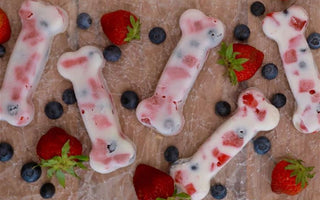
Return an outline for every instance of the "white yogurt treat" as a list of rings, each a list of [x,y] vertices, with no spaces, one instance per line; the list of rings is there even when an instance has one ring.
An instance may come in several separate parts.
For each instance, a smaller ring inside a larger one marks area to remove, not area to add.
[[[75,52],[64,53],[58,60],[58,70],[61,75],[72,82],[81,115],[92,143],[92,149],[90,153],[90,166],[96,171],[100,173],[109,173],[119,168],[130,165],[135,159],[136,154],[134,145],[123,133],[120,126],[116,110],[114,106],[113,101],[105,80],[102,74],[102,69],[105,63],[102,53],[98,48],[91,46],[85,46]]]
[[[189,9],[182,14],[179,24],[182,31],[182,36],[163,71],[153,96],[142,101],[137,107],[136,114],[139,121],[144,125],[153,128],[160,133],[166,136],[178,134],[182,129],[184,124],[183,109],[186,99],[208,55],[210,49],[218,46],[224,37],[225,29],[224,25],[220,20],[207,16],[200,11],[195,9]]]
[[[68,24],[68,17],[65,11],[58,7],[39,1],[31,0],[27,0],[23,2],[18,14],[21,18],[22,28],[10,58],[0,93],[0,120],[3,120],[14,126],[26,126],[33,120],[34,114],[34,107],[32,101],[32,95],[37,86],[44,68],[47,62],[50,51],[51,44],[54,36],[65,31]]]
[[[204,198],[208,194],[210,187],[210,181],[220,170],[224,166],[235,156],[239,153],[246,144],[255,136],[258,131],[266,131],[274,129],[278,124],[280,117],[279,110],[267,101],[267,100],[261,92],[255,88],[249,88],[240,94],[238,101],[238,108],[231,118],[230,118],[219,127],[206,141],[192,157],[178,160],[171,166],[170,173],[178,187],[191,196],[193,200],[199,200]]]
[[[263,22],[263,30],[266,35],[277,42],[287,79],[296,102],[296,109],[293,116],[293,123],[296,129],[303,133],[309,133],[318,132],[320,129],[320,83],[318,69],[315,63],[311,52],[304,35],[305,30],[308,23],[308,17],[306,12],[302,7],[296,6],[291,6],[291,7],[281,12],[269,13]]]

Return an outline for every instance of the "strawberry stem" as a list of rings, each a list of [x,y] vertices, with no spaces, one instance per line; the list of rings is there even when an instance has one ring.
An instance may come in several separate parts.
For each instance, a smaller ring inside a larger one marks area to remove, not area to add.
[[[39,165],[43,167],[48,167],[47,173],[47,177],[52,178],[54,174],[58,180],[59,184],[64,187],[65,187],[65,176],[64,172],[65,172],[75,177],[79,178],[79,176],[75,173],[74,168],[77,167],[84,169],[86,169],[86,168],[83,164],[83,162],[85,162],[89,160],[89,156],[78,155],[72,156],[68,156],[69,151],[70,153],[70,148],[69,139],[63,146],[61,150],[61,156],[55,156],[52,158],[47,160],[41,159],[41,161]]]
[[[135,39],[140,40],[140,26],[141,24],[139,19],[135,20],[135,19],[131,14],[130,17],[130,22],[132,27],[128,26],[127,27],[128,32],[126,38],[123,40],[126,42],[130,42],[130,41]]]
[[[315,173],[310,173],[313,171],[314,167],[306,167],[302,164],[303,162],[302,160],[288,159],[283,159],[289,163],[291,163],[284,168],[287,170],[292,170],[292,172],[290,175],[291,177],[296,176],[296,184],[297,186],[300,182],[303,189],[308,183],[308,179],[310,179],[314,177]]]

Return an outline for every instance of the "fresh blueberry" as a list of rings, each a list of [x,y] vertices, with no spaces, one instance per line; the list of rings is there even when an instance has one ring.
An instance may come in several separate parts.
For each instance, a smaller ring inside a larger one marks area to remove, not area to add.
[[[0,44],[0,58],[4,56],[6,52],[6,50],[4,46]]]
[[[139,98],[137,94],[135,92],[131,91],[126,91],[122,94],[121,98],[121,102],[122,106],[130,110],[135,109],[137,106],[139,102]]]
[[[164,153],[164,157],[167,162],[172,163],[176,161],[177,159],[178,161],[179,156],[179,152],[177,148],[174,146],[171,146],[167,147],[167,148]]]
[[[13,149],[11,145],[5,142],[1,142],[0,145],[0,161],[4,162],[10,160],[12,158],[13,154]]]
[[[62,105],[58,102],[54,101],[50,102],[45,106],[45,112],[46,116],[50,119],[56,119],[60,118],[63,113],[63,109]]]
[[[82,13],[78,15],[77,20],[77,25],[80,29],[84,29],[84,30],[89,28],[90,27],[92,23],[92,19],[89,14],[85,13]]]
[[[24,164],[21,170],[21,176],[24,181],[31,183],[29,182],[34,182],[38,180],[40,178],[41,174],[41,168],[37,163],[33,162],[29,162],[29,163]]]
[[[119,60],[121,56],[121,51],[119,47],[114,45],[110,45],[106,47],[103,51],[103,55],[106,60],[110,62],[115,62]]]
[[[52,198],[55,193],[55,186],[51,183],[46,183],[42,185],[40,190],[40,194],[42,198],[47,199]]]
[[[74,91],[73,89],[67,89],[63,92],[62,99],[67,105],[73,104],[77,102]]]
[[[220,116],[224,116],[222,117],[228,116],[231,112],[231,107],[229,103],[225,101],[220,101],[216,103],[215,108],[215,113]]]
[[[253,3],[252,2],[250,9],[252,14],[256,16],[260,16],[264,14],[265,10],[265,7],[263,3],[258,1],[257,1]]]
[[[320,34],[318,33],[311,33],[307,38],[307,40],[308,44],[311,49],[316,49],[320,48]]]
[[[278,74],[278,70],[277,66],[272,63],[267,63],[269,64],[264,65],[261,72],[262,72],[262,76],[266,79],[269,80],[275,79]]]
[[[163,28],[159,27],[154,27],[154,28],[150,30],[149,34],[149,38],[151,42],[155,44],[159,44],[165,41],[166,37],[166,33]]]
[[[216,184],[212,186],[211,185],[210,192],[213,198],[217,199],[221,199],[225,198],[227,194],[227,190],[225,186],[221,184]]]
[[[237,40],[244,41],[248,39],[250,35],[250,29],[248,28],[249,27],[243,24],[240,24],[236,26],[234,30],[234,36]]]
[[[254,147],[254,149],[256,153],[261,155],[265,154],[270,150],[271,146],[270,140],[266,137],[265,136],[261,136],[257,138],[253,141]]]
[[[271,102],[275,107],[279,108],[283,107],[286,103],[286,96],[284,94],[280,93],[276,93],[276,95],[275,93],[271,99]]]

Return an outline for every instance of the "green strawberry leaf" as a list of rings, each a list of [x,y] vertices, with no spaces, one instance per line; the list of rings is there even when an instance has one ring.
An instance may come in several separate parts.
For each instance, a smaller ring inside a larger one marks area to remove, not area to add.
[[[289,163],[285,168],[287,170],[292,170],[291,174],[290,172],[290,177],[296,177],[295,181],[296,183],[296,185],[301,184],[301,187],[304,188],[308,183],[308,179],[310,179],[314,177],[315,173],[310,173],[313,171],[314,167],[306,167],[302,164],[303,162],[302,160],[288,159],[283,159]]]
[[[68,156],[69,150],[70,152],[70,148],[69,139],[63,146],[61,150],[61,156],[54,156],[53,158],[46,160],[42,159],[40,163],[40,166],[49,168],[47,172],[47,175],[50,179],[54,174],[58,180],[59,184],[65,187],[65,177],[64,172],[68,173],[73,176],[79,178],[80,178],[75,172],[75,167],[78,167],[83,169],[87,169],[83,164],[83,162],[85,162],[89,160],[89,156],[80,155]]]
[[[236,75],[235,71],[239,72],[243,70],[244,70],[242,64],[246,63],[249,59],[243,58],[238,58],[237,60],[236,56],[240,54],[239,52],[234,52],[233,49],[233,44],[228,45],[228,46],[223,42],[222,41],[220,51],[219,49],[218,54],[220,55],[220,59],[216,63],[227,67],[227,71],[232,85],[236,85],[238,81],[237,75]]]
[[[61,152],[62,159],[66,159],[68,156],[69,150],[70,152],[70,148],[69,139],[63,146]]]
[[[127,34],[126,38],[123,40],[126,42],[130,42],[130,41],[135,39],[140,40],[140,25],[141,27],[140,21],[139,19],[135,20],[135,19],[131,14],[130,19],[130,21],[132,28],[129,26],[127,26],[128,33]]]
[[[59,169],[59,170],[56,171],[56,174],[55,174],[58,180],[59,184],[65,188],[65,176],[63,172]]]
[[[47,170],[47,176],[50,178],[53,176],[56,171],[56,169],[55,168],[51,168]]]

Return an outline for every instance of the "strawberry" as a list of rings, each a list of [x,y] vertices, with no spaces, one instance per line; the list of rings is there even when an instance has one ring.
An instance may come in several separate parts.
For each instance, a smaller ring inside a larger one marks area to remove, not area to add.
[[[290,195],[295,195],[302,191],[308,184],[308,179],[309,179],[313,178],[314,174],[315,173],[311,173],[314,168],[315,167],[306,167],[302,165],[302,160],[289,159],[285,159],[277,163],[273,170],[272,175],[271,188],[273,192],[278,193],[282,193]]]
[[[224,43],[222,43],[220,51],[218,52],[221,58],[218,60],[218,64],[226,66],[227,68],[231,83],[235,85],[239,82],[247,80],[251,78],[261,66],[263,61],[264,55],[262,52],[251,46],[246,44],[235,43],[228,46]]]
[[[62,129],[57,127],[53,127],[44,135],[39,139],[37,146],[37,153],[41,161],[40,166],[48,167],[47,175],[51,178],[55,174],[60,184],[65,188],[65,178],[64,171],[78,178],[78,175],[74,171],[74,167],[87,168],[81,163],[88,160],[87,156],[80,155],[82,152],[82,146],[80,142],[74,137],[66,133],[66,131]]]
[[[129,12],[124,10],[118,10],[113,12],[109,13],[103,15],[100,22],[104,33],[105,33],[109,40],[116,45],[121,45],[131,41],[131,40],[135,39],[139,40],[140,38],[140,22],[138,18],[136,16]]]
[[[171,176],[157,169],[147,165],[143,164],[139,164],[136,169],[133,179],[134,189],[135,187],[136,194],[139,200],[182,200],[190,199],[189,195],[185,193],[181,193],[177,194],[174,188],[174,181]]]
[[[11,28],[9,22],[9,20],[5,12],[0,8],[0,44],[2,44],[6,42],[10,39],[11,33]]]

